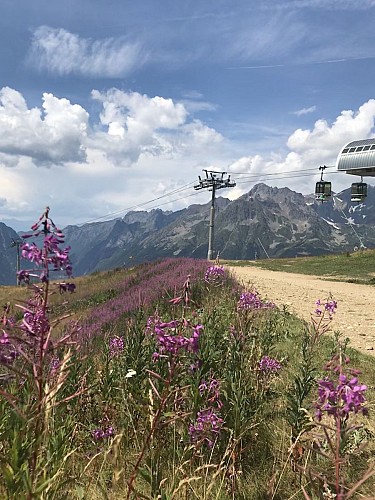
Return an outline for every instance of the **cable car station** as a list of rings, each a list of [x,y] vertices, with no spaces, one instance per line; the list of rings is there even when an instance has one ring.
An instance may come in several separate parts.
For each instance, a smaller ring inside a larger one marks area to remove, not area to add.
[[[353,175],[357,175],[361,177],[361,182],[352,183],[351,188],[351,201],[359,203],[364,201],[367,195],[367,184],[363,182],[363,176],[370,176],[375,177],[375,138],[350,142],[344,146],[337,157],[336,166],[338,171]],[[315,197],[317,201],[326,202],[332,194],[331,187],[331,183],[324,180],[323,175],[326,166],[320,166],[321,178],[316,184]]]

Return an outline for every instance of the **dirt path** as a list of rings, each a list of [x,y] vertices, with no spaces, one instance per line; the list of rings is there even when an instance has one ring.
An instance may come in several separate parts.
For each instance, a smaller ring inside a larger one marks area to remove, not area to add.
[[[319,298],[324,300],[331,295],[338,303],[337,311],[332,322],[333,329],[342,332],[345,336],[350,338],[351,346],[369,354],[375,356],[375,287],[341,282],[325,281],[312,276],[291,273],[270,271],[258,268],[254,266],[246,267],[230,267],[231,272],[242,282],[246,285],[253,285],[260,293],[263,298],[267,298],[280,306],[286,304],[291,312],[308,321],[312,312],[315,308],[315,301]]]

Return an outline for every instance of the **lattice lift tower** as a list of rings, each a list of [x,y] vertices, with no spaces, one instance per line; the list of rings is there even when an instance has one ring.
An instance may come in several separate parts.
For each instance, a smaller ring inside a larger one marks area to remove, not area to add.
[[[212,192],[211,203],[210,215],[209,232],[208,253],[207,260],[213,260],[214,256],[213,257],[214,249],[213,251],[214,239],[214,230],[215,208],[215,194],[218,189],[234,187],[237,186],[235,182],[230,180],[230,175],[226,178],[223,177],[228,174],[225,172],[210,171],[204,169],[206,177],[202,179],[199,175],[199,184],[195,185],[194,190],[207,189]]]

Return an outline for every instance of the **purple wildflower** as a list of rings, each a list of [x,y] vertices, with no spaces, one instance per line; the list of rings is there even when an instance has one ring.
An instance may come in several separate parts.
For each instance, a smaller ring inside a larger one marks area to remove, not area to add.
[[[318,316],[323,316],[326,311],[328,314],[329,319],[332,320],[333,316],[333,314],[335,314],[337,307],[337,301],[333,300],[331,300],[321,301],[319,298],[316,302],[316,306],[315,313]]]
[[[266,302],[262,301],[258,292],[255,290],[250,292],[243,292],[240,296],[239,300],[237,304],[237,309],[244,311],[250,310],[250,311],[254,310],[265,309],[271,309],[276,307],[274,303],[270,302]]]
[[[8,365],[12,364],[19,355],[19,353],[15,350],[11,349],[13,350],[8,350],[6,353],[0,352],[0,364]]]
[[[113,437],[115,433],[114,428],[111,426],[110,426],[102,428],[98,428],[93,431],[92,432],[92,436],[96,442],[107,438]]]
[[[158,351],[154,353],[153,358],[155,360],[164,355],[178,355],[182,351],[197,353],[199,346],[199,338],[202,332],[203,326],[199,324],[194,326],[185,320],[183,321],[174,320],[167,322],[163,322],[158,318],[150,317],[147,322],[146,332],[150,334],[156,338]],[[182,334],[190,330],[192,334],[188,337]]]
[[[48,275],[49,267],[52,266],[53,270],[64,270],[69,277],[72,273],[72,267],[69,258],[70,246],[62,249],[58,245],[64,242],[64,236],[60,229],[57,228],[49,216],[49,207],[47,207],[45,212],[41,216],[38,222],[32,226],[33,233],[21,236],[25,239],[33,237],[37,237],[43,234],[44,238],[42,247],[40,249],[34,242],[21,244],[22,257],[27,260],[42,268],[40,277],[43,282],[48,281]],[[18,275],[19,282],[24,281],[27,283],[29,279],[28,271],[21,271]]]
[[[209,267],[208,267],[205,274],[204,279],[205,282],[209,284],[214,286],[218,286],[222,285],[225,277],[225,271],[224,266],[217,265],[213,265]]]
[[[214,443],[222,428],[224,422],[222,418],[215,412],[213,408],[208,408],[198,412],[195,422],[189,426],[189,432],[190,438],[193,443],[200,444],[206,444],[210,448],[212,448]]]
[[[20,328],[26,333],[31,336],[35,337],[39,337],[43,335],[46,335],[49,330],[50,326],[48,315],[46,309],[42,305],[33,303],[31,299],[29,302],[29,308],[25,310],[22,322]]]
[[[204,378],[201,382],[198,388],[201,396],[205,396],[207,402],[209,402],[211,406],[216,406],[219,410],[223,405],[220,399],[220,382],[216,379],[212,377],[207,382]]]
[[[0,337],[0,344],[9,344],[9,338],[7,333],[3,330],[3,332],[1,336]]]
[[[124,349],[124,343],[123,338],[118,336],[115,336],[109,340],[109,352],[111,357],[115,357],[120,356]]]
[[[271,358],[268,356],[263,356],[259,362],[259,370],[264,374],[266,374],[277,373],[282,367],[281,363],[275,359]]]
[[[364,393],[367,389],[367,385],[360,384],[357,377],[348,378],[345,374],[340,374],[338,378],[338,383],[336,384],[327,377],[318,381],[318,399],[315,404],[316,412],[316,418],[320,421],[324,412],[336,418],[347,418],[351,412],[356,414],[360,412],[366,416],[369,410],[363,405],[366,401]]]

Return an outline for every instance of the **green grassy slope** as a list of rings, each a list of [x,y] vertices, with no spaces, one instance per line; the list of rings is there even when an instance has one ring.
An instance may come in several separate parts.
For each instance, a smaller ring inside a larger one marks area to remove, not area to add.
[[[375,250],[366,250],[361,252],[332,255],[327,255],[315,257],[304,257],[288,259],[268,259],[253,261],[227,261],[226,264],[237,266],[255,266],[275,271],[280,271],[319,276],[323,278],[336,280],[369,284],[375,284]]]

